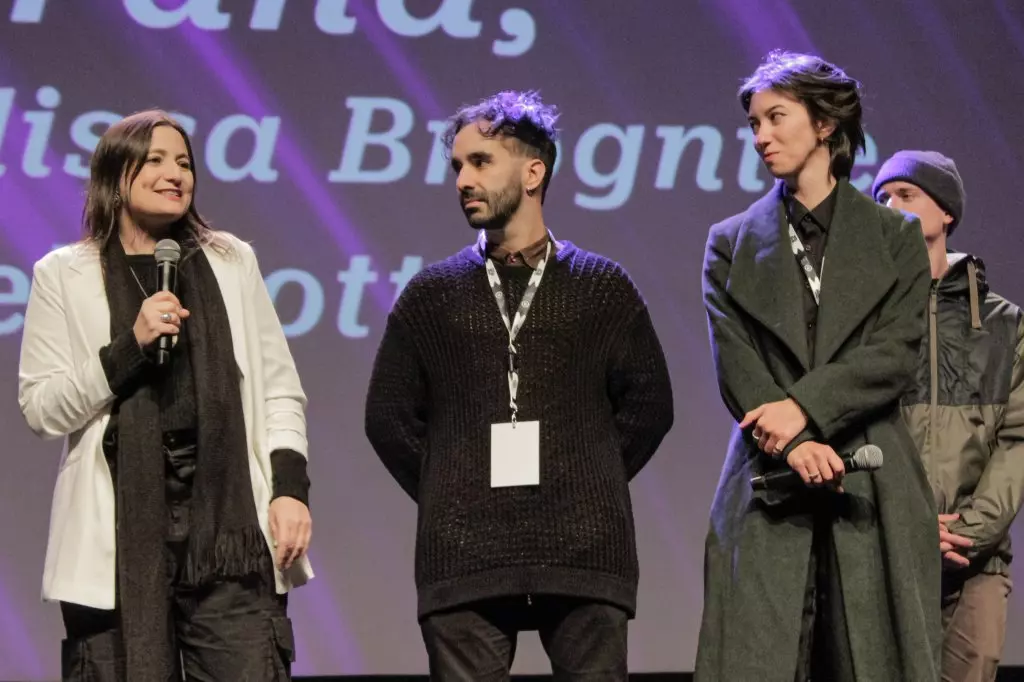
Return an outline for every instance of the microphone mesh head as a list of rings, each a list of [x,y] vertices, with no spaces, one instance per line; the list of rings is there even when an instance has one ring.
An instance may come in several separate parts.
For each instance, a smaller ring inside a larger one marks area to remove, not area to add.
[[[883,464],[883,454],[881,449],[875,445],[866,445],[857,449],[852,458],[858,470],[874,470],[880,468]]]
[[[157,243],[154,254],[155,258],[158,263],[165,262],[170,262],[175,263],[179,261],[181,257],[181,249],[178,243],[171,239],[163,239]]]

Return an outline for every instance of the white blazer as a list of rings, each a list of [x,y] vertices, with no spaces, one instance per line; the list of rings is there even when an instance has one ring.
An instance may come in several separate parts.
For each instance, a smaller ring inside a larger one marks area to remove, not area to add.
[[[100,362],[99,350],[110,342],[110,322],[97,245],[79,243],[56,249],[35,263],[31,292],[26,311],[19,369],[19,406],[30,428],[42,438],[65,438],[52,504],[42,591],[43,600],[70,602],[101,609],[115,608],[115,495],[110,472],[101,445],[114,399]],[[220,288],[229,318],[234,354],[241,376],[241,392],[248,445],[250,480],[261,528],[273,552],[268,518],[272,487],[270,452],[283,447],[308,456],[304,407],[306,400],[287,342],[250,246],[233,236],[221,233],[232,248],[226,256],[204,248]],[[314,576],[305,556],[285,574],[275,569],[277,592],[282,593]]]

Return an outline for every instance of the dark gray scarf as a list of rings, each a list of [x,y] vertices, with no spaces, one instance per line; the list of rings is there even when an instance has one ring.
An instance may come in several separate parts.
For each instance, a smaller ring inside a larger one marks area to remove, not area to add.
[[[182,244],[185,254],[179,266],[177,294],[192,314],[185,322],[189,327],[189,352],[195,380],[197,416],[197,463],[194,481],[188,551],[181,583],[197,587],[217,580],[272,573],[272,559],[259,526],[250,481],[247,441],[238,375],[227,312],[216,277],[202,248]],[[141,382],[138,390],[119,402],[116,505],[117,589],[127,662],[127,680],[170,680],[174,670],[165,540],[168,520],[165,499],[165,469],[158,397],[151,382]],[[115,234],[104,250],[103,261],[112,337],[134,325],[143,297],[132,277],[122,244]]]

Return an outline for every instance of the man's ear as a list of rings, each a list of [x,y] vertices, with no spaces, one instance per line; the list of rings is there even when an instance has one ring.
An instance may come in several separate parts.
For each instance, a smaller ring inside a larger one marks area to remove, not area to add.
[[[524,171],[523,184],[529,196],[533,196],[540,190],[544,182],[547,172],[545,164],[540,159],[534,158],[528,161],[524,166]]]

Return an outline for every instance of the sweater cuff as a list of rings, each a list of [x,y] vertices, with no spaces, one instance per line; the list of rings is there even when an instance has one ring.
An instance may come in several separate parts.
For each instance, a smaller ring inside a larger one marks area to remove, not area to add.
[[[151,361],[139,346],[131,329],[119,334],[106,346],[100,349],[99,354],[101,364],[109,386],[112,392],[121,399],[131,392],[135,381],[144,369],[150,365]]]
[[[823,442],[822,438],[814,433],[810,426],[801,432],[784,448],[782,452],[776,455],[775,454],[769,455],[774,458],[785,462],[788,460],[788,456],[799,446],[806,442],[813,441]]]
[[[309,495],[310,481],[307,474],[307,459],[301,453],[288,449],[278,449],[271,452],[271,463],[273,482],[272,500],[281,497],[292,497],[309,507]]]

